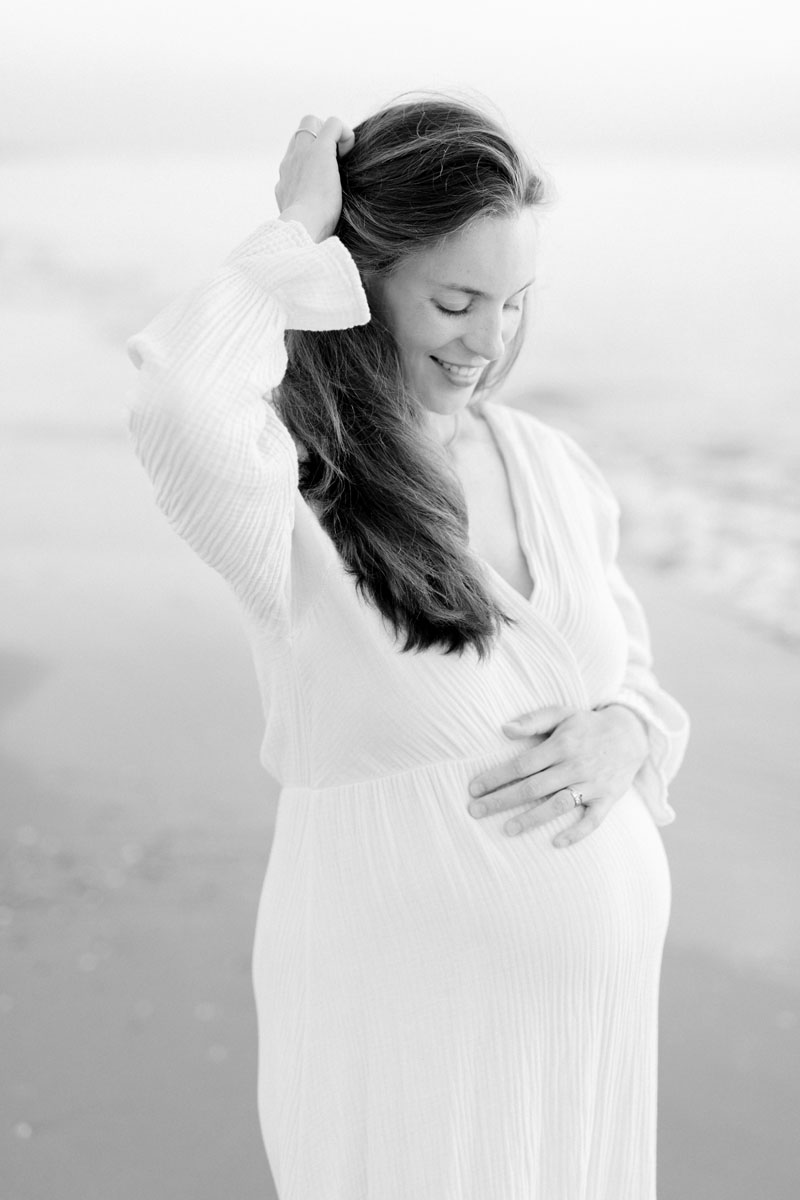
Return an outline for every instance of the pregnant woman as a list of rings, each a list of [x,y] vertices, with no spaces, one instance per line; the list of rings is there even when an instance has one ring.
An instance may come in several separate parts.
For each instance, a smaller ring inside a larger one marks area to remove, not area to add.
[[[568,436],[495,399],[520,348],[527,294],[533,282],[544,185],[493,118],[441,96],[392,104],[351,130],[341,120],[304,117],[289,144],[276,190],[280,214],[257,229],[204,284],[172,304],[128,344],[139,375],[130,428],[160,505],[182,536],[231,583],[249,632],[267,720],[262,761],[283,787],[257,922],[253,969],[259,1028],[259,1108],[264,1141],[281,1200],[651,1200],[655,1195],[657,985],[671,893],[658,826],[673,820],[666,789],[684,754],[686,714],[654,679],[643,612],[617,567],[618,507],[596,467]]]

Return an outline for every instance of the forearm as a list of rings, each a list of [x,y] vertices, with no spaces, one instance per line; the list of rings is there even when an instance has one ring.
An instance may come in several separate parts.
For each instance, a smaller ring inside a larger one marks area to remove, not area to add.
[[[283,335],[286,328],[337,328],[368,319],[369,313],[354,262],[335,238],[318,247],[300,225],[274,220],[255,231],[208,281],[175,301],[128,343],[128,353],[140,372],[129,418],[136,451],[153,481],[158,503],[183,538],[230,581],[249,608],[256,602],[254,587],[260,589],[259,606],[269,607],[285,582],[297,481],[297,459],[293,441],[265,397],[283,376],[286,360]]]

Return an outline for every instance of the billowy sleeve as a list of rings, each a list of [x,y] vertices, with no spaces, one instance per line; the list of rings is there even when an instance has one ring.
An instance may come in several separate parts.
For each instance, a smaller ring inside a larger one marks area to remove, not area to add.
[[[585,452],[570,438],[560,435],[564,447],[582,479],[590,496],[601,556],[605,565],[609,587],[627,630],[628,650],[627,664],[622,686],[614,696],[604,700],[602,708],[616,703],[627,707],[643,722],[648,734],[650,750],[635,779],[635,785],[657,825],[666,825],[675,820],[675,813],[668,801],[668,789],[684,758],[690,730],[689,717],[679,702],[660,686],[654,672],[649,629],[641,603],[623,575],[618,563],[620,510],[617,500],[601,472]]]
[[[367,323],[370,313],[356,265],[340,241],[332,237],[317,245],[299,222],[274,219],[256,230],[208,281],[173,302],[127,344],[128,355],[140,374],[130,400],[129,428],[137,454],[153,482],[157,502],[177,531],[205,561],[227,579],[248,613],[261,622],[280,625],[288,618],[291,544],[299,466],[294,442],[269,401],[269,392],[281,382],[287,366],[285,329],[329,330]]]

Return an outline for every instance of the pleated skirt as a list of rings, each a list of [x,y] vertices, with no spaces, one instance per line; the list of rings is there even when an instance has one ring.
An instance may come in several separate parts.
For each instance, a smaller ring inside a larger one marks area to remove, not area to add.
[[[576,811],[512,838],[501,831],[509,812],[477,820],[467,812],[467,783],[488,761],[480,758],[426,765],[376,780],[325,789],[289,788],[283,790],[256,925],[253,972],[259,1035],[258,1103],[264,1142],[281,1200],[655,1200],[658,975],[670,906],[669,872],[659,832],[635,789],[619,800],[598,830],[566,850],[551,846],[557,832],[579,818]]]

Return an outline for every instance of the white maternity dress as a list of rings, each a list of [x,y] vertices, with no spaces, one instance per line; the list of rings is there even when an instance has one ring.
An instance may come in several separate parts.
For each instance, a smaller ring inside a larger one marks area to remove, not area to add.
[[[656,1070],[658,980],[670,898],[668,870],[657,826],[674,818],[665,793],[683,755],[688,723],[681,707],[657,686],[641,609],[615,566],[618,507],[596,469],[568,437],[522,413],[487,402],[480,407],[503,456],[534,592],[525,598],[485,565],[489,583],[513,619],[484,663],[475,654],[403,653],[380,614],[364,600],[298,488],[297,448],[266,397],[283,376],[285,328],[330,329],[365,323],[370,315],[354,262],[336,238],[315,246],[300,224],[274,220],[258,229],[208,282],[171,305],[128,345],[140,373],[130,420],[137,451],[154,483],[158,502],[184,538],[228,580],[243,607],[267,718],[262,762],[282,784],[275,834],[258,916],[252,965],[259,1027],[259,1107],[263,1137],[281,1200],[652,1200],[655,1194]],[[515,838],[501,832],[509,812],[477,821],[468,812],[467,783],[478,771],[513,754],[501,723],[546,705],[589,707],[622,702],[646,721],[651,751],[634,784],[595,833],[568,850],[553,848],[552,837],[578,817],[572,813]]]

